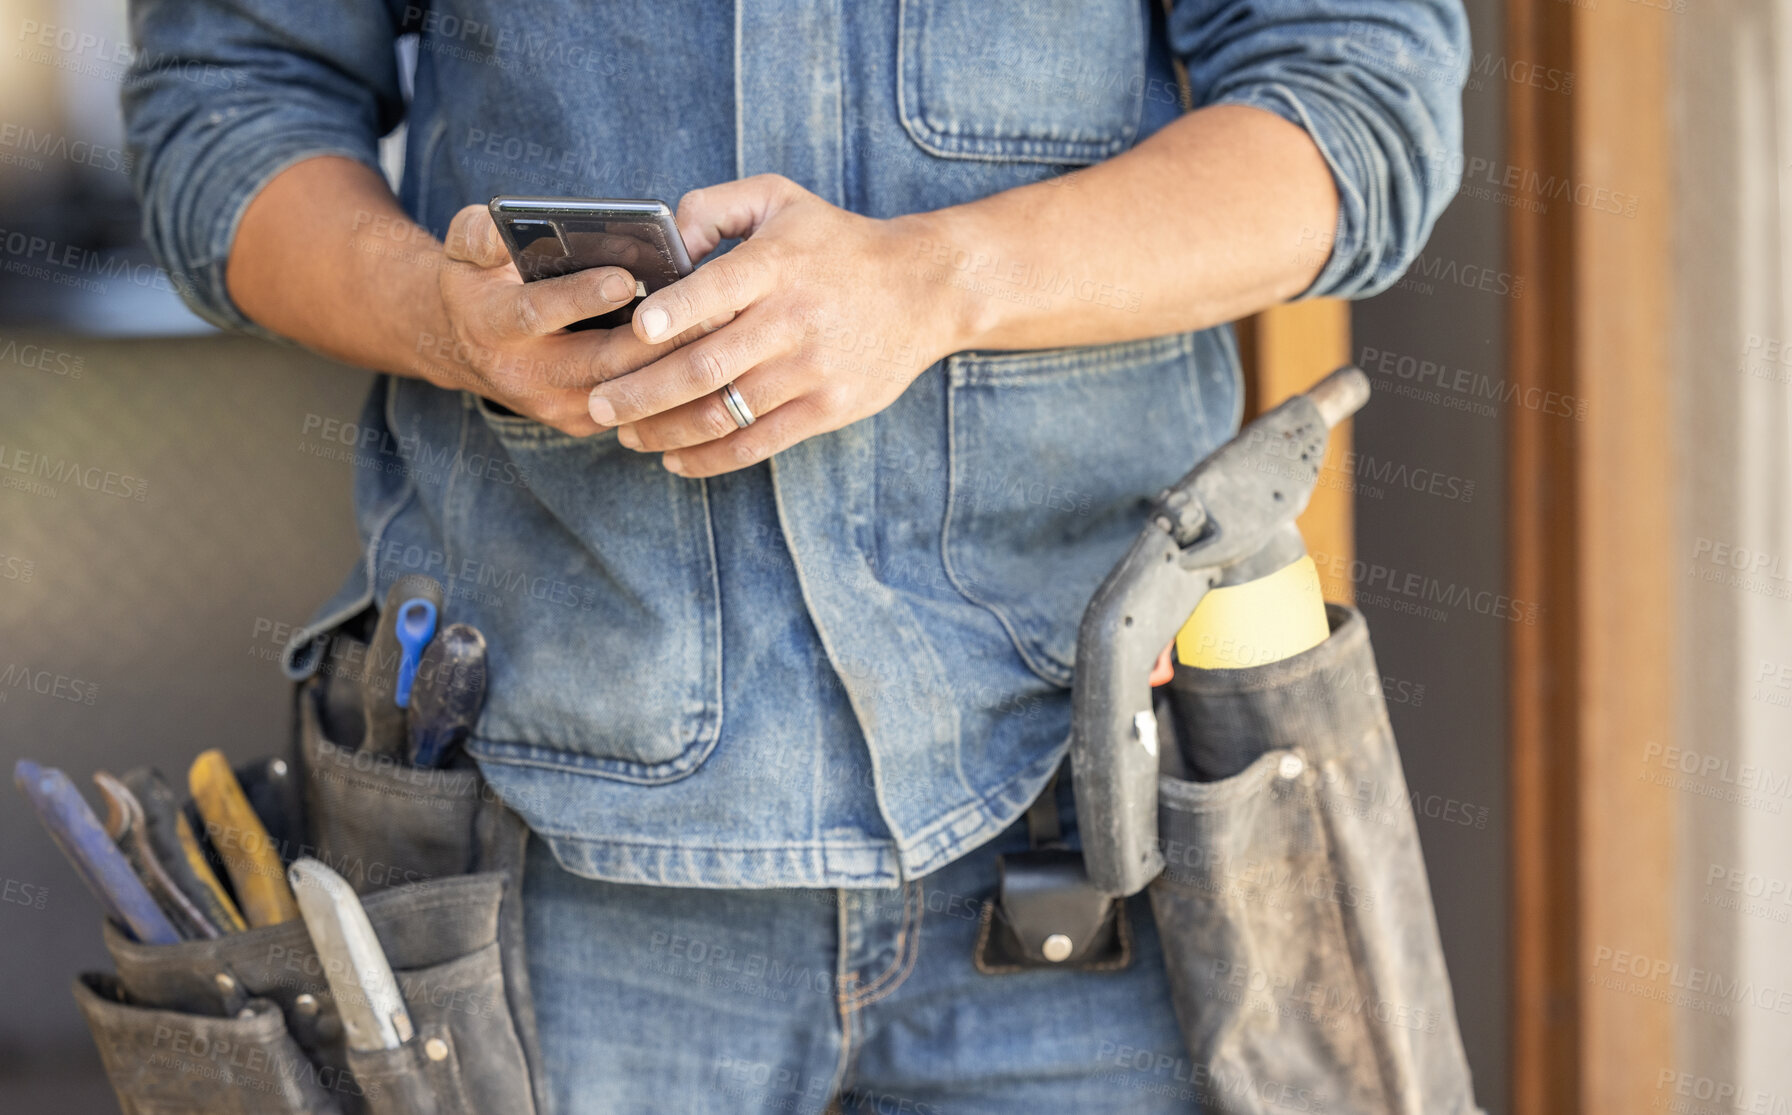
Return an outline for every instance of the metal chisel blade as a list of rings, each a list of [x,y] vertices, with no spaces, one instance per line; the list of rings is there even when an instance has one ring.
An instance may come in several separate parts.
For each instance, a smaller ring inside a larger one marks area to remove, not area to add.
[[[412,1024],[395,976],[358,897],[345,879],[322,863],[309,857],[296,861],[287,873],[302,916],[318,953],[343,1026],[349,1049],[368,1051],[397,1048],[413,1036]]]

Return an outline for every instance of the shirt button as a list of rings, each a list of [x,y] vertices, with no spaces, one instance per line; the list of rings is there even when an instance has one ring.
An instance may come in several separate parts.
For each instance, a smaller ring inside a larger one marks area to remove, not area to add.
[[[1277,773],[1283,780],[1292,780],[1300,777],[1305,768],[1305,763],[1298,755],[1289,754],[1282,757],[1279,763]]]
[[[1047,937],[1042,944],[1042,953],[1047,960],[1056,963],[1061,962],[1068,958],[1073,950],[1073,943],[1070,937],[1061,933],[1054,933]]]
[[[440,1062],[448,1057],[448,1048],[445,1042],[439,1038],[429,1038],[423,1047],[427,1057],[432,1061]]]

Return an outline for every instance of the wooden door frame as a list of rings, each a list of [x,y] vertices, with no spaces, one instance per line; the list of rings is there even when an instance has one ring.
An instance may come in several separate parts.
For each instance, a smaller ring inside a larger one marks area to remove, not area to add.
[[[1672,503],[1669,443],[1670,150],[1667,46],[1672,13],[1645,0],[1508,0],[1504,62],[1570,78],[1570,90],[1514,80],[1508,86],[1508,155],[1500,176],[1524,182],[1510,216],[1508,266],[1524,290],[1511,304],[1508,496],[1511,595],[1537,607],[1537,623],[1514,625],[1510,649],[1513,1001],[1513,1111],[1533,1115],[1589,1115],[1650,1110],[1658,1097],[1654,1075],[1673,1064],[1673,1009],[1663,1002],[1607,987],[1616,953],[1672,959],[1673,802],[1668,789],[1642,777],[1643,747],[1672,738]]]

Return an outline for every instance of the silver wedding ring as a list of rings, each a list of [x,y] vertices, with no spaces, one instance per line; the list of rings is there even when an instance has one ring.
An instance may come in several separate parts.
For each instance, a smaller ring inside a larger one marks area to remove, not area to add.
[[[721,400],[738,427],[744,429],[754,423],[756,419],[751,410],[734,384],[729,382],[719,393]]]

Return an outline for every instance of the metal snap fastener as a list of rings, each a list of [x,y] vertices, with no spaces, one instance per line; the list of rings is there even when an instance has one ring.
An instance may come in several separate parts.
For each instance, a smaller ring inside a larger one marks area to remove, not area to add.
[[[276,777],[284,777],[288,771],[288,767],[286,761],[282,759],[275,759],[270,764],[268,769],[270,774]]]
[[[424,1049],[426,1056],[432,1061],[440,1062],[448,1057],[448,1046],[441,1038],[430,1038],[425,1042]]]
[[[308,992],[298,996],[294,1002],[294,1009],[300,1016],[311,1017],[317,1014],[319,1007],[316,997]]]
[[[1278,773],[1281,778],[1288,780],[1292,780],[1299,777],[1305,769],[1305,763],[1298,755],[1288,754],[1281,758],[1278,768]]]
[[[227,996],[231,994],[237,989],[237,984],[233,977],[227,973],[220,973],[215,976],[214,982],[219,992]]]
[[[1061,933],[1054,933],[1047,937],[1042,945],[1042,952],[1045,958],[1053,963],[1062,962],[1070,956],[1073,950],[1073,943],[1071,938]]]

